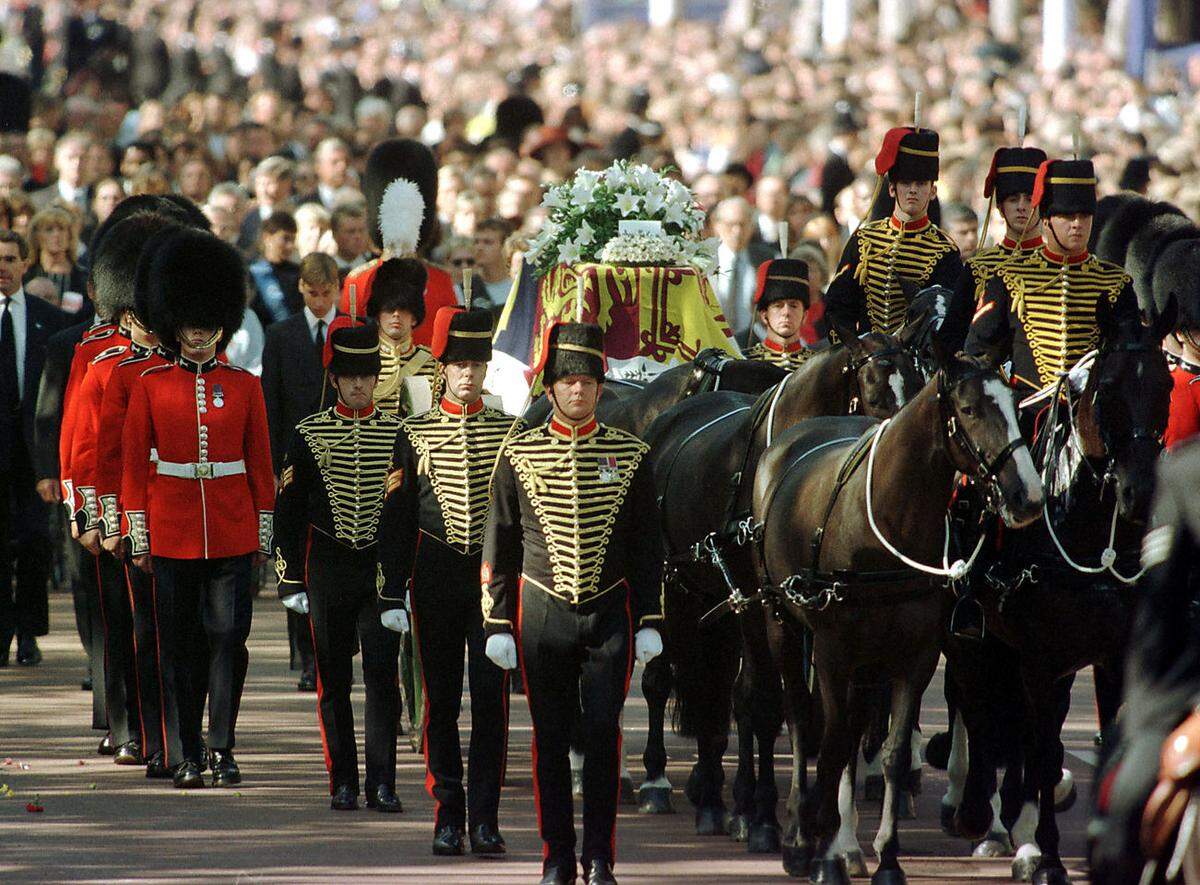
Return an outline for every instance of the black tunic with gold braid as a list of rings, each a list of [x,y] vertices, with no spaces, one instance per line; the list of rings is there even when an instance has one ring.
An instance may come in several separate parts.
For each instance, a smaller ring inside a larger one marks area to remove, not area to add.
[[[999,268],[1027,259],[1042,246],[1042,237],[1036,236],[1019,243],[1007,237],[997,244],[981,250],[965,261],[940,333],[944,342],[956,352],[962,349],[976,307],[984,296],[987,283]]]
[[[399,635],[381,626],[376,599],[385,580],[378,562],[379,524],[400,420],[374,407],[355,413],[340,403],[304,419],[294,431],[281,473],[274,518],[276,565],[281,599],[303,591],[308,593],[317,672],[322,691],[318,705],[332,791],[346,784],[359,792],[357,753],[350,696],[353,656],[361,644],[366,700],[366,785],[368,793],[382,786],[394,789],[397,717],[399,706],[398,673]]]
[[[826,315],[832,326],[854,328],[860,333],[871,331],[895,334],[904,322],[909,302],[900,284],[903,279],[922,289],[932,285],[941,285],[953,290],[962,272],[962,263],[958,248],[948,235],[926,218],[904,223],[890,215],[885,219],[864,223],[852,236],[844,249],[837,272],[830,283],[825,297]]]
[[[477,401],[467,407],[445,396],[432,410],[405,420],[394,444],[393,465],[380,527],[382,568],[387,578],[378,603],[383,610],[404,606],[404,586],[409,586],[409,607],[419,648],[426,706],[424,725],[429,790],[436,803],[434,831],[446,826],[496,826],[507,732],[507,712],[504,672],[486,658],[479,578],[481,555],[491,499],[490,480],[504,441],[524,426],[519,419]],[[470,690],[471,722],[469,795],[465,795],[458,718],[462,703],[464,646]]]
[[[972,354],[988,353],[1012,359],[1014,377],[1028,388],[1037,389],[1049,384],[1100,343],[1099,310],[1110,311],[1114,322],[1137,316],[1138,307],[1130,276],[1120,267],[1087,254],[1067,260],[1044,246],[1026,258],[1003,265],[988,282],[970,328],[965,348]]]
[[[381,368],[375,395],[376,404],[383,412],[403,418],[408,412],[404,394],[404,379],[410,377],[428,379],[432,389],[437,373],[437,364],[428,348],[418,345],[411,346],[406,351],[394,346],[386,336],[380,335],[380,356]]]
[[[781,345],[769,340],[765,340],[754,345],[745,351],[745,359],[761,360],[791,371],[795,370],[805,363],[817,350],[803,346],[803,342],[797,342],[793,344]]]

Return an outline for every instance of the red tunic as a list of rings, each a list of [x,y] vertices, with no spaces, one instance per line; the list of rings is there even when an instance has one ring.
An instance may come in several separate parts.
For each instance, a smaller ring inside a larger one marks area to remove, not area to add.
[[[63,398],[63,409],[59,443],[60,477],[64,492],[64,504],[72,514],[77,510],[70,464],[74,422],[73,399],[92,361],[104,350],[115,345],[128,344],[128,339],[116,324],[108,323],[91,328],[76,346],[69,371]]]
[[[86,531],[100,526],[100,510],[96,487],[97,451],[100,423],[100,411],[105,389],[116,366],[128,355],[129,349],[127,345],[116,345],[105,350],[92,361],[74,397],[74,421],[70,460],[78,510],[72,516],[82,516],[81,530]]]
[[[1200,367],[1184,364],[1172,370],[1173,387],[1171,398],[1168,425],[1164,437],[1164,442],[1167,448],[1172,448],[1200,433]]]
[[[413,330],[412,337],[414,343],[427,346],[432,343],[433,327],[432,319],[440,308],[458,304],[452,279],[449,273],[425,262],[428,277],[424,295],[427,320]],[[381,260],[377,258],[355,269],[347,276],[343,285],[340,309],[346,313],[351,313],[350,285],[355,285],[357,317],[363,317],[366,313],[366,306],[370,298],[373,282]]]
[[[244,370],[213,360],[200,364],[181,359],[178,364],[161,365],[143,372],[131,392],[122,442],[121,502],[124,508],[123,525],[131,553],[182,559],[212,559],[270,551],[274,482],[264,401],[259,378]],[[151,484],[150,449],[158,450],[157,472]]]
[[[120,510],[119,501],[122,467],[122,434],[131,392],[139,376],[147,369],[170,363],[168,359],[157,349],[152,350],[133,345],[131,355],[116,364],[105,388],[100,410],[98,439],[97,443],[96,492],[101,511],[101,530],[106,538],[120,532]],[[152,485],[153,476],[151,472],[149,479]]]

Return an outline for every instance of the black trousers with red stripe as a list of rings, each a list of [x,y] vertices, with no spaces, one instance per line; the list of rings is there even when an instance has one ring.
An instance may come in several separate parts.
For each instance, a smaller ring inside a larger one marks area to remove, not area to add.
[[[105,687],[105,652],[104,629],[97,559],[72,538],[69,542],[75,557],[76,580],[72,591],[78,596],[78,605],[84,609],[84,618],[89,635],[85,646],[89,660],[88,667],[92,680],[92,729],[100,731],[108,731],[107,701]]]
[[[518,645],[527,698],[533,723],[534,783],[545,860],[555,863],[573,865],[576,844],[569,754],[572,724],[581,709],[585,757],[583,773],[583,837],[581,859],[585,869],[595,859],[615,861],[615,830],[618,801],[621,745],[619,718],[627,694],[632,664],[632,627],[627,590],[620,588],[576,607],[523,581],[518,612]]]
[[[100,606],[104,635],[104,679],[108,726],[115,744],[120,745],[134,739],[141,741],[141,719],[134,647],[132,611],[122,563],[103,550],[98,556],[89,556],[90,564],[97,571]]]
[[[359,790],[359,776],[353,712],[350,696],[354,657],[361,643],[363,678],[366,698],[365,721],[366,783],[367,794],[379,786],[395,787],[397,730],[399,703],[399,635],[381,626],[376,589],[377,559],[374,551],[353,551],[314,532],[307,556],[306,575],[318,684],[318,710],[331,792],[344,784]]]
[[[162,686],[159,668],[159,649],[154,607],[154,577],[137,567],[126,557],[125,575],[132,611],[133,645],[136,665],[135,669],[141,719],[141,738],[143,753],[147,758],[164,750],[164,730],[162,726]]]
[[[424,720],[428,791],[435,802],[435,830],[446,824],[461,826],[484,824],[498,826],[498,812],[507,741],[508,711],[505,673],[486,657],[480,598],[480,553],[463,555],[432,536],[421,534],[411,587],[411,607],[420,648],[425,704]],[[470,697],[471,726],[466,791],[463,786],[463,763],[458,720],[462,706],[465,645]]]
[[[160,663],[163,692],[163,723],[166,747],[166,764],[174,766],[185,760],[201,762],[201,737],[206,687],[209,710],[208,746],[212,749],[231,750],[235,747],[235,730],[248,663],[246,643],[251,627],[253,594],[251,554],[213,559],[181,559],[153,556],[155,614],[159,635]]]

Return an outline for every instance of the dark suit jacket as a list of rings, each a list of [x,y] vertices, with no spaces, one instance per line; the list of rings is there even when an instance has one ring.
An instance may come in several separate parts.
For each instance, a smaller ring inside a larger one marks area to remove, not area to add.
[[[37,479],[60,478],[59,447],[65,391],[75,348],[93,322],[89,319],[55,333],[47,341],[44,363],[35,405],[33,461]]]
[[[302,310],[297,314],[271,325],[266,329],[263,353],[261,382],[266,406],[273,461],[278,469],[282,468],[292,432],[299,422],[320,409],[332,404],[333,392],[325,383],[324,369],[318,356]]]
[[[5,438],[0,441],[0,449],[12,454],[19,437],[31,457],[35,450],[34,443],[35,412],[42,372],[46,357],[47,344],[51,336],[63,329],[69,321],[68,316],[47,302],[26,293],[24,375],[19,425],[0,423],[0,432]]]

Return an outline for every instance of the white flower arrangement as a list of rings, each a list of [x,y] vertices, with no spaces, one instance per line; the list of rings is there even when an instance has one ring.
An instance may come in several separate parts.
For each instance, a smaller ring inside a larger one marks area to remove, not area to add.
[[[549,189],[541,205],[549,211],[546,223],[531,243],[528,260],[544,274],[557,264],[590,261],[692,265],[707,275],[716,267],[717,239],[699,240],[705,215],[686,186],[645,166],[618,161],[603,172],[580,170],[569,181]],[[621,220],[660,221],[662,234],[619,235]]]

